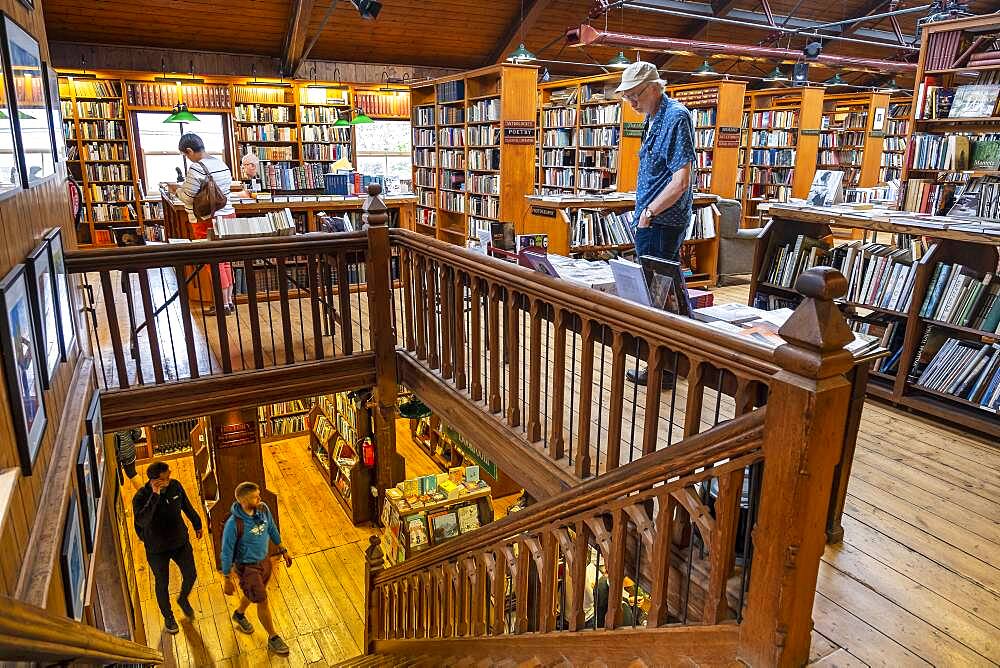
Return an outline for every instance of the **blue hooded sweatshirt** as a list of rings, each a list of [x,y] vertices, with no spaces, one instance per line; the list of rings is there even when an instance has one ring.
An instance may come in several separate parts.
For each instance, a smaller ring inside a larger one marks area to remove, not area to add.
[[[231,513],[224,526],[222,537],[221,566],[223,574],[228,576],[234,564],[246,564],[257,563],[268,557],[269,539],[280,546],[281,540],[277,525],[266,504],[261,503],[252,515],[248,515],[237,501],[231,506]],[[237,546],[237,531],[236,520],[237,516],[243,520],[244,530]]]

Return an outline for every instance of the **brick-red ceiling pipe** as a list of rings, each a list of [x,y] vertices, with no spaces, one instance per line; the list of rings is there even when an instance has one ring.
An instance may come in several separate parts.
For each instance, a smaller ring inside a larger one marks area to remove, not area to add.
[[[584,24],[577,28],[570,28],[566,33],[567,43],[571,46],[597,45],[667,52],[675,54],[695,54],[699,55],[720,54],[743,58],[754,58],[772,60],[801,60],[802,51],[766,46],[729,44],[670,37],[655,37],[597,30],[592,25]],[[916,74],[916,64],[895,61],[829,54],[820,54],[814,61],[829,66],[898,74]]]

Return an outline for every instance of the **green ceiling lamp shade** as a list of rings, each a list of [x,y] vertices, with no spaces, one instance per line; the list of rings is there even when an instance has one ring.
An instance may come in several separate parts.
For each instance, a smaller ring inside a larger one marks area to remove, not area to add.
[[[711,65],[706,58],[698,69],[691,73],[693,77],[694,76],[714,76],[718,74]]]
[[[839,72],[838,72],[824,82],[824,85],[831,86],[842,86],[847,84],[842,78]]]
[[[887,94],[891,95],[897,93],[899,93],[902,89],[898,85],[895,79],[892,79],[889,83],[885,85],[878,89],[878,92]]]
[[[173,111],[164,121],[166,123],[198,122],[199,120],[193,113],[189,111],[186,103],[181,102],[174,106]]]
[[[345,127],[351,124],[347,119],[342,116],[340,111],[336,111],[337,115],[337,119],[333,125],[335,127]]]
[[[623,69],[632,63],[624,54],[621,50],[618,54],[607,63],[607,66],[618,69]]]
[[[522,42],[515,50],[508,55],[507,60],[513,63],[520,63],[534,61],[537,57],[526,48],[524,43]]]
[[[399,413],[402,417],[412,419],[418,419],[431,416],[431,411],[424,403],[414,396],[412,398],[404,402],[399,405]]]
[[[366,114],[363,110],[357,109],[356,113],[352,119],[349,124],[352,125],[369,124],[374,122],[372,118]]]
[[[785,75],[785,74],[780,68],[776,66],[768,75],[764,77],[764,81],[788,81],[789,77]]]

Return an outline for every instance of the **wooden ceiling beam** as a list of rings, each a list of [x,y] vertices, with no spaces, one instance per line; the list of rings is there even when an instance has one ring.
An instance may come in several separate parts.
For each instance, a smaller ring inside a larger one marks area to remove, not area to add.
[[[292,0],[290,11],[288,29],[283,47],[281,62],[283,72],[290,77],[294,76],[302,62],[305,48],[307,32],[311,15],[315,4],[315,0]]]
[[[501,62],[511,52],[515,49],[522,40],[521,36],[528,33],[554,0],[527,0],[527,6],[522,21],[520,14],[515,17],[492,53],[484,64],[488,65]]]
[[[862,11],[861,17],[869,16],[878,12],[885,6],[890,4],[891,0],[871,0]],[[861,21],[857,21],[859,22],[843,25],[840,36],[848,36],[852,34],[866,23]],[[874,27],[878,21],[867,26]]]
[[[705,35],[711,22],[703,19],[695,19],[688,22],[682,30],[679,36],[685,39],[702,39]],[[713,16],[718,17],[723,17],[736,5],[739,0],[712,0],[711,4]],[[679,57],[677,54],[671,54],[663,53],[652,59],[652,62],[659,68],[668,68],[669,64],[675,59]]]

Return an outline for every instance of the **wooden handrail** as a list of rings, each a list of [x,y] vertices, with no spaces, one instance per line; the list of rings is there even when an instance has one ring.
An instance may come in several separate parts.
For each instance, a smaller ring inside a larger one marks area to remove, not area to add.
[[[367,234],[363,232],[347,232],[343,233],[312,233],[283,237],[271,237],[256,239],[238,239],[219,241],[208,241],[185,244],[160,244],[119,248],[99,248],[70,252],[66,254],[67,269],[72,273],[90,272],[105,269],[128,269],[198,264],[254,258],[317,254],[330,251],[363,251],[367,249]]]
[[[66,662],[113,663],[154,665],[163,663],[163,655],[156,649],[117,637],[72,619],[56,616],[40,608],[3,596],[0,600],[0,659],[7,661],[26,661],[44,663]]]
[[[394,229],[389,231],[395,245],[429,256],[449,266],[503,286],[520,294],[529,295],[575,314],[588,317],[600,322],[611,323],[637,337],[681,350],[696,350],[706,360],[730,369],[738,369],[757,379],[768,379],[780,369],[774,361],[775,349],[757,343],[747,338],[730,335],[696,321],[655,309],[647,308],[627,300],[578,285],[440,241],[406,230]]]
[[[693,469],[713,464],[722,459],[739,457],[752,450],[755,443],[760,443],[767,406],[693,436],[674,447],[662,450],[615,470],[607,475],[589,480],[576,487],[484,527],[418,554],[381,572],[375,580],[380,584],[405,577],[456,555],[484,548],[505,538],[606,504],[609,500],[634,490],[646,488],[658,482],[688,473]]]

